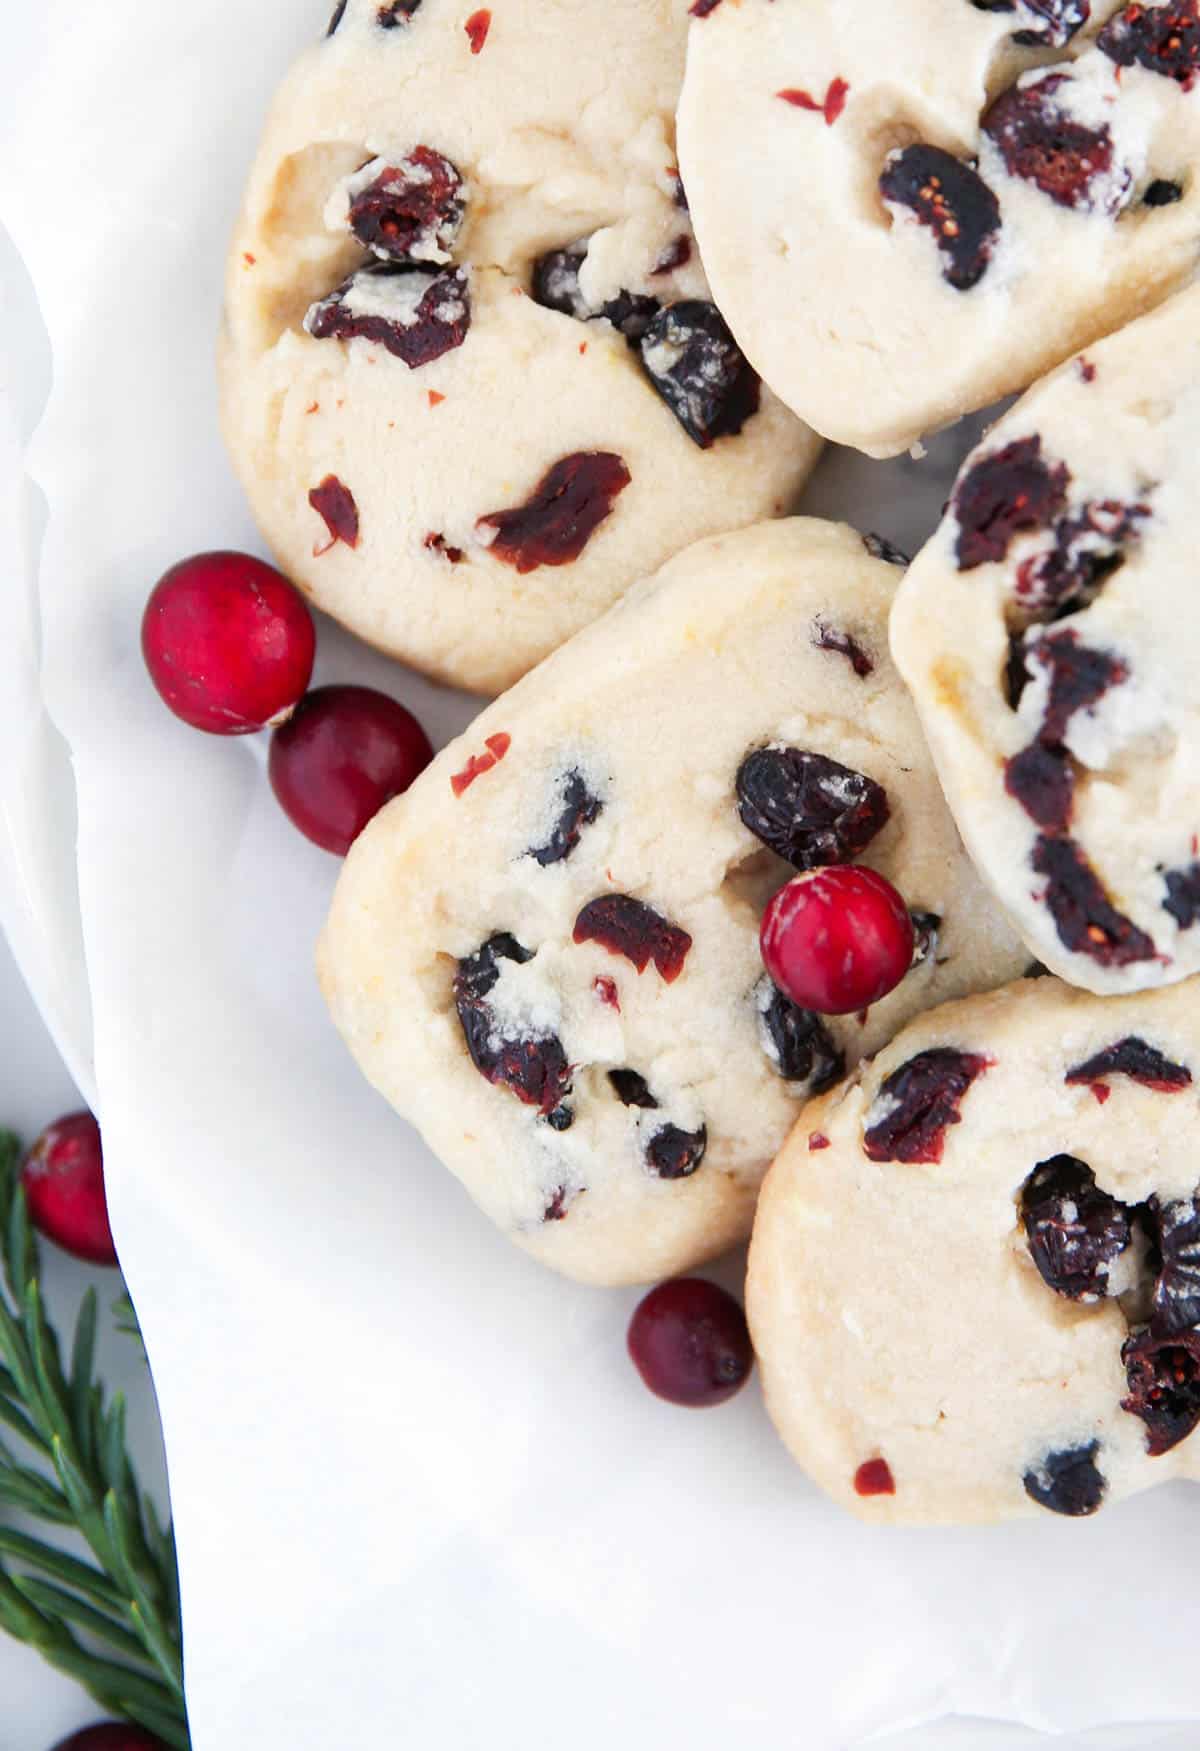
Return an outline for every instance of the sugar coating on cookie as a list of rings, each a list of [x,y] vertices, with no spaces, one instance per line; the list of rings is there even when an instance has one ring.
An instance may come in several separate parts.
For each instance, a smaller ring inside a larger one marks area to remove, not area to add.
[[[1200,239],[1200,21],[1195,0],[1122,6],[1108,0],[883,0],[867,8],[840,0],[719,0],[695,6],[679,120],[679,159],[713,291],[746,354],[788,404],[826,436],[876,455],[896,454],[927,433],[1024,386],[1071,354],[1151,306],[1190,279]]]
[[[820,444],[760,383],[710,300],[675,160],[673,115],[687,38],[685,0],[515,0],[468,16],[451,0],[381,7],[377,0],[349,0],[287,78],[266,128],[230,253],[221,371],[224,432],[257,519],[284,568],[319,604],[368,641],[440,678],[480,691],[500,689],[611,604],[627,585],[695,538],[790,510]]]
[[[953,812],[978,866],[1039,960],[1072,983],[1106,994],[1177,981],[1200,969],[1200,609],[1195,587],[1195,516],[1200,497],[1200,293],[1189,291],[1064,366],[1021,399],[965,461],[937,533],[917,557],[898,594],[890,633],[896,661],[912,690]]]
[[[1195,1147],[1200,1091],[1200,992],[1188,985],[1104,1001],[1045,977],[945,1005],[916,1019],[846,1085],[809,1105],[763,1186],[751,1250],[747,1306],[771,1415],[796,1459],[834,1499],[867,1519],[902,1524],[981,1522],[1047,1513],[1078,1518],[1168,1478],[1200,1475],[1200,1168]]]
[[[320,953],[322,984],[336,1022],[362,1068],[506,1233],[559,1271],[593,1282],[635,1282],[667,1274],[719,1253],[748,1232],[759,1181],[808,1093],[827,1087],[923,1006],[1015,977],[1028,959],[963,855],[886,643],[886,620],[900,568],[876,558],[857,532],[830,523],[782,520],[700,543],[680,555],[490,707],[356,842],[339,883]],[[917,915],[915,964],[897,989],[867,1014],[830,1019],[797,1008],[765,979],[757,938],[766,901],[799,867],[855,859],[882,871]]]

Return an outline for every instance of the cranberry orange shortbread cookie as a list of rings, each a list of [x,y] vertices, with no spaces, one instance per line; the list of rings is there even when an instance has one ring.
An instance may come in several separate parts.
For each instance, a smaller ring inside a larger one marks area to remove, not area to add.
[[[503,1229],[553,1267],[593,1282],[644,1281],[716,1254],[748,1232],[758,1183],[806,1095],[831,1084],[918,1009],[1014,977],[1028,960],[962,853],[905,692],[886,654],[886,618],[898,573],[846,527],[799,519],[768,524],[694,545],[496,702],[355,843],[340,881],[321,951],[322,986],[358,1063]],[[799,869],[861,860],[891,879],[916,917],[915,963],[896,990],[867,1013],[827,1019],[795,1006],[764,977],[758,930],[766,901]]]
[[[1200,1479],[1200,1189],[1200,991],[1188,985],[1106,1001],[1043,978],[946,1005],[915,1020],[845,1086],[809,1106],[767,1178],[755,1223],[747,1304],[771,1414],[794,1455],[821,1487],[866,1518],[902,1523],[986,1521],[1048,1511],[1075,1517],[1175,1475]]]
[[[830,438],[883,456],[1017,388],[1178,288],[1192,273],[1200,237],[1200,21],[1196,0],[1120,6],[1101,0],[696,0],[678,130],[681,165],[701,248],[716,297],[749,358],[790,406]]]
[[[261,527],[284,568],[315,600],[365,639],[437,676],[480,691],[502,688],[611,603],[628,584],[696,537],[790,510],[819,444],[758,381],[710,300],[674,162],[673,117],[686,43],[686,0],[507,0],[492,13],[450,0],[348,0],[287,80],[266,130],[230,255],[222,362],[224,424],[232,453]]]
[[[1196,518],[1200,497],[1200,291],[1189,291],[1073,361],[1026,394],[965,461],[941,526],[914,563],[899,592],[892,623],[894,655],[914,694],[952,810],[980,868],[1038,958],[1070,982],[1104,993],[1168,983],[1200,970],[1200,603],[1196,588]]]

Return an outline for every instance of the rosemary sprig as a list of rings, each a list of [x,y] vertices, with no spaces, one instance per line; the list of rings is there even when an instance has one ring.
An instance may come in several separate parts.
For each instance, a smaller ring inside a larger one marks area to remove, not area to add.
[[[20,1146],[14,1134],[0,1133],[0,1628],[37,1649],[49,1663],[76,1679],[106,1711],[143,1726],[179,1751],[189,1748],[183,1693],[181,1637],[174,1538],[138,1482],[126,1445],[124,1397],[110,1397],[94,1372],[98,1298],[90,1289],[80,1309],[67,1366],[41,1300],[38,1251],[19,1181]],[[4,1509],[82,1534],[94,1561],[83,1560],[3,1522]],[[141,1340],[132,1306],[124,1296],[114,1309],[120,1328]]]

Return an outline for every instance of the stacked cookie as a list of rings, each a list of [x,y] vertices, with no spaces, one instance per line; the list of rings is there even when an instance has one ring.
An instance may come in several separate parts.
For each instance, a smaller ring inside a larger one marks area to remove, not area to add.
[[[222,371],[228,439],[265,533],[295,581],[360,635],[435,677],[500,696],[356,842],[339,884],[319,957],[330,1009],[364,1071],[513,1240],[570,1277],[615,1285],[684,1270],[753,1234],[748,1305],[772,1413],[800,1462],[833,1496],[874,1517],[908,1522],[1087,1512],[1168,1475],[1200,1474],[1200,1211],[1195,1068],[1200,1042],[1200,631],[1187,576],[1200,421],[1200,292],[1186,289],[1200,235],[1200,24],[1194,3],[1120,6],[1067,0],[878,0],[876,20],[833,0],[522,0],[473,13],[449,0],[345,0],[275,106],[232,251]],[[800,1004],[766,974],[758,945],[763,914],[795,873],[848,865],[887,878],[911,915],[912,965],[880,1002],[836,1016]],[[1041,376],[965,460],[940,525],[910,568],[884,541],[792,512],[824,435],[880,456]],[[977,1319],[964,1325],[956,1291],[973,1282]]]

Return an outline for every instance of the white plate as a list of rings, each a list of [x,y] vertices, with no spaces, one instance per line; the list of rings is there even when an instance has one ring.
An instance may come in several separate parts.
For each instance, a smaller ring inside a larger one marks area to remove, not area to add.
[[[311,950],[337,866],[296,837],[271,802],[257,748],[196,737],[165,716],[140,669],[136,625],[147,590],[166,564],[199,547],[256,542],[216,437],[211,360],[223,241],[267,96],[295,47],[325,23],[320,0],[193,0],[187,7],[47,0],[14,18],[5,50],[19,74],[0,126],[0,206],[31,269],[54,346],[55,394],[29,463],[52,509],[40,578],[46,656],[42,696],[70,746],[79,793],[79,893],[114,1220],[155,1368],[172,1469],[185,1605],[189,1691],[197,1751],[358,1751],[403,1740],[427,1751],[522,1751],[567,1740],[574,1750],[831,1747],[959,1711],[1047,1728],[1200,1717],[1194,1603],[1170,1582],[1200,1568],[1200,1526],[1179,1489],[1124,1504],[1087,1526],[1040,1522],[994,1532],[878,1535],[831,1510],[787,1462],[753,1391],[709,1417],[671,1411],[643,1393],[622,1353],[631,1296],[574,1289],[514,1253],[358,1076],[334,1037],[313,985]],[[34,748],[3,805],[15,881],[0,902],[26,925],[26,964],[69,1050],[86,1057],[61,817],[46,819]],[[870,522],[903,543],[935,515],[957,438],[930,465],[833,463],[809,506],[847,505],[853,479],[869,478]],[[372,680],[400,694],[442,735],[470,709],[322,627],[321,675]],[[2,731],[17,746],[38,711],[26,604],[11,590],[0,597],[0,636],[26,652]],[[1011,1724],[992,1735],[947,1726],[957,1745],[1025,1744]],[[1121,1732],[1117,1745],[1152,1744],[1155,1734]]]

